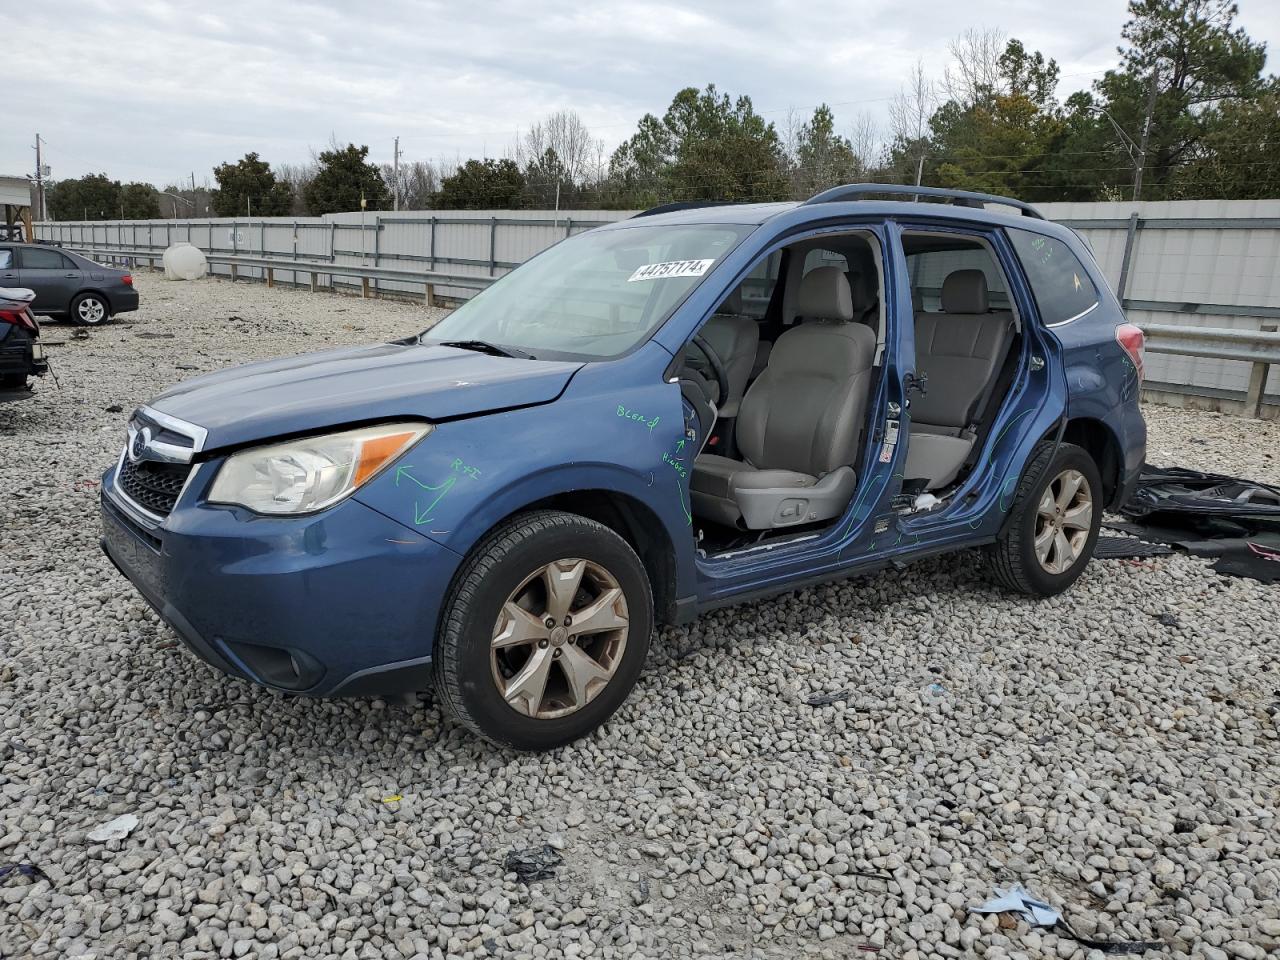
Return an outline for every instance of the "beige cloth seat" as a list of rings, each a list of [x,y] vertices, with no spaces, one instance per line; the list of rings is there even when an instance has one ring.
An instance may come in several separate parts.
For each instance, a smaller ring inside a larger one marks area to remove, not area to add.
[[[717,398],[718,415],[723,418],[736,417],[755,363],[759,341],[759,325],[756,320],[743,314],[741,289],[737,288],[730,294],[700,331],[724,365],[729,387],[728,397]],[[691,355],[696,359],[699,355],[695,349]]]
[[[991,391],[1015,334],[1011,312],[990,312],[986,276],[978,269],[955,270],[945,278],[941,293],[942,313],[918,312],[915,318],[916,372],[927,376],[926,394],[913,396],[910,406],[911,425],[905,480],[926,479],[928,491],[943,488],[954,481],[977,440],[971,428],[982,416]]]
[[[869,327],[856,322],[848,278],[836,267],[821,267],[804,276],[799,289],[797,313],[808,320],[780,335],[771,351],[768,365],[746,392],[735,425],[735,438],[743,461],[707,454],[697,457],[691,479],[691,498],[695,514],[720,523],[756,530],[776,528],[834,518],[844,511],[856,487],[855,462],[863,435],[876,339]]]

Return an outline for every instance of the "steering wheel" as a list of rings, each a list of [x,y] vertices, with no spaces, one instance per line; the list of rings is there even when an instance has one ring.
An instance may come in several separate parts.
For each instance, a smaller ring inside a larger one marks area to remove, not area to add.
[[[707,340],[700,334],[695,334],[690,342],[705,359],[714,378],[718,393],[714,400],[717,404],[721,404],[727,401],[729,394],[729,383],[726,369],[724,363]]]

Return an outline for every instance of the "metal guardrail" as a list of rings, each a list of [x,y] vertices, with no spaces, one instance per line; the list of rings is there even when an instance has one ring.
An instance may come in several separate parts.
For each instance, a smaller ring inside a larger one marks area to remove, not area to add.
[[[1138,322],[1146,338],[1146,349],[1151,352],[1185,357],[1232,360],[1252,363],[1252,368],[1245,400],[1245,414],[1257,419],[1260,415],[1271,364],[1280,364],[1280,335],[1274,322],[1264,322],[1260,331]],[[397,269],[354,264],[346,265],[324,260],[215,253],[205,253],[208,263],[230,266],[231,279],[236,280],[240,268],[260,269],[268,286],[274,286],[276,271],[309,274],[311,290],[320,289],[319,278],[339,276],[359,280],[364,298],[378,293],[370,284],[380,280],[423,285],[426,306],[436,305],[435,287],[439,286],[480,290],[494,283],[492,277]],[[163,253],[151,247],[126,248],[93,244],[71,244],[67,248],[100,258],[146,262],[153,267]],[[1177,305],[1160,303],[1162,309]]]
[[[312,292],[321,288],[319,277],[330,277],[330,287],[334,276],[360,280],[363,297],[367,298],[378,292],[370,283],[380,280],[423,285],[425,303],[428,307],[436,305],[436,287],[481,290],[492,284],[496,278],[429,271],[406,270],[355,264],[342,264],[333,261],[284,257],[268,257],[215,253],[204,253],[208,263],[229,266],[231,280],[238,280],[238,271],[243,268],[261,269],[268,287],[275,286],[275,272],[309,274]],[[70,244],[65,248],[99,259],[126,260],[131,262],[144,261],[153,268],[158,261],[162,261],[163,254],[150,247],[99,246],[95,244]]]
[[[1140,322],[1136,324],[1144,331],[1147,351],[1185,357],[1233,360],[1253,363],[1245,400],[1245,414],[1256,419],[1260,416],[1271,364],[1280,362],[1280,334],[1275,323],[1263,324],[1260,330],[1200,327]]]

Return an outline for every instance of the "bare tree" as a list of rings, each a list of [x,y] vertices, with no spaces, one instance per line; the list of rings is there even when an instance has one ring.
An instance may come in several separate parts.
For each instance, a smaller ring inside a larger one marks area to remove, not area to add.
[[[925,73],[923,58],[916,63],[898,95],[889,105],[890,126],[895,149],[901,150],[915,161],[914,179],[916,184],[921,184],[929,140],[930,127],[929,122],[936,108],[938,99],[936,85]]]
[[[938,99],[936,85],[925,72],[923,59],[919,59],[912,69],[899,93],[889,105],[890,132],[895,140],[907,142],[925,139],[929,132],[929,121],[936,107]]]
[[[944,72],[943,85],[948,98],[966,107],[989,100],[1001,88],[1000,59],[1006,44],[1007,36],[1001,29],[970,27],[954,39],[948,46],[953,62]]]
[[[417,210],[430,209],[433,204],[434,195],[439,191],[440,178],[436,167],[429,161],[401,162],[398,172],[393,164],[383,163],[380,168],[383,179],[399,198],[401,210]]]
[[[553,150],[571,182],[580,186],[591,179],[598,154],[602,152],[602,142],[591,137],[589,130],[578,114],[570,110],[560,110],[551,114],[517,136],[514,158],[520,166],[525,167],[545,156],[547,150]]]
[[[876,167],[881,161],[884,149],[879,128],[873,116],[867,112],[860,112],[855,118],[849,129],[848,139],[861,171],[864,176]]]
[[[305,215],[307,211],[304,196],[304,192],[307,186],[315,176],[318,168],[315,151],[312,149],[313,160],[296,163],[285,163],[275,166],[274,172],[278,181],[288,182],[292,196],[291,215]]]

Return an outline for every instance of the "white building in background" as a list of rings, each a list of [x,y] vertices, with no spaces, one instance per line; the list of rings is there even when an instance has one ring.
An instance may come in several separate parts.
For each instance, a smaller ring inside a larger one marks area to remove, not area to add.
[[[16,235],[10,236],[10,231],[31,219],[33,203],[33,189],[29,178],[25,175],[0,175],[0,211],[3,215],[0,229],[4,234],[4,239],[19,239]]]

